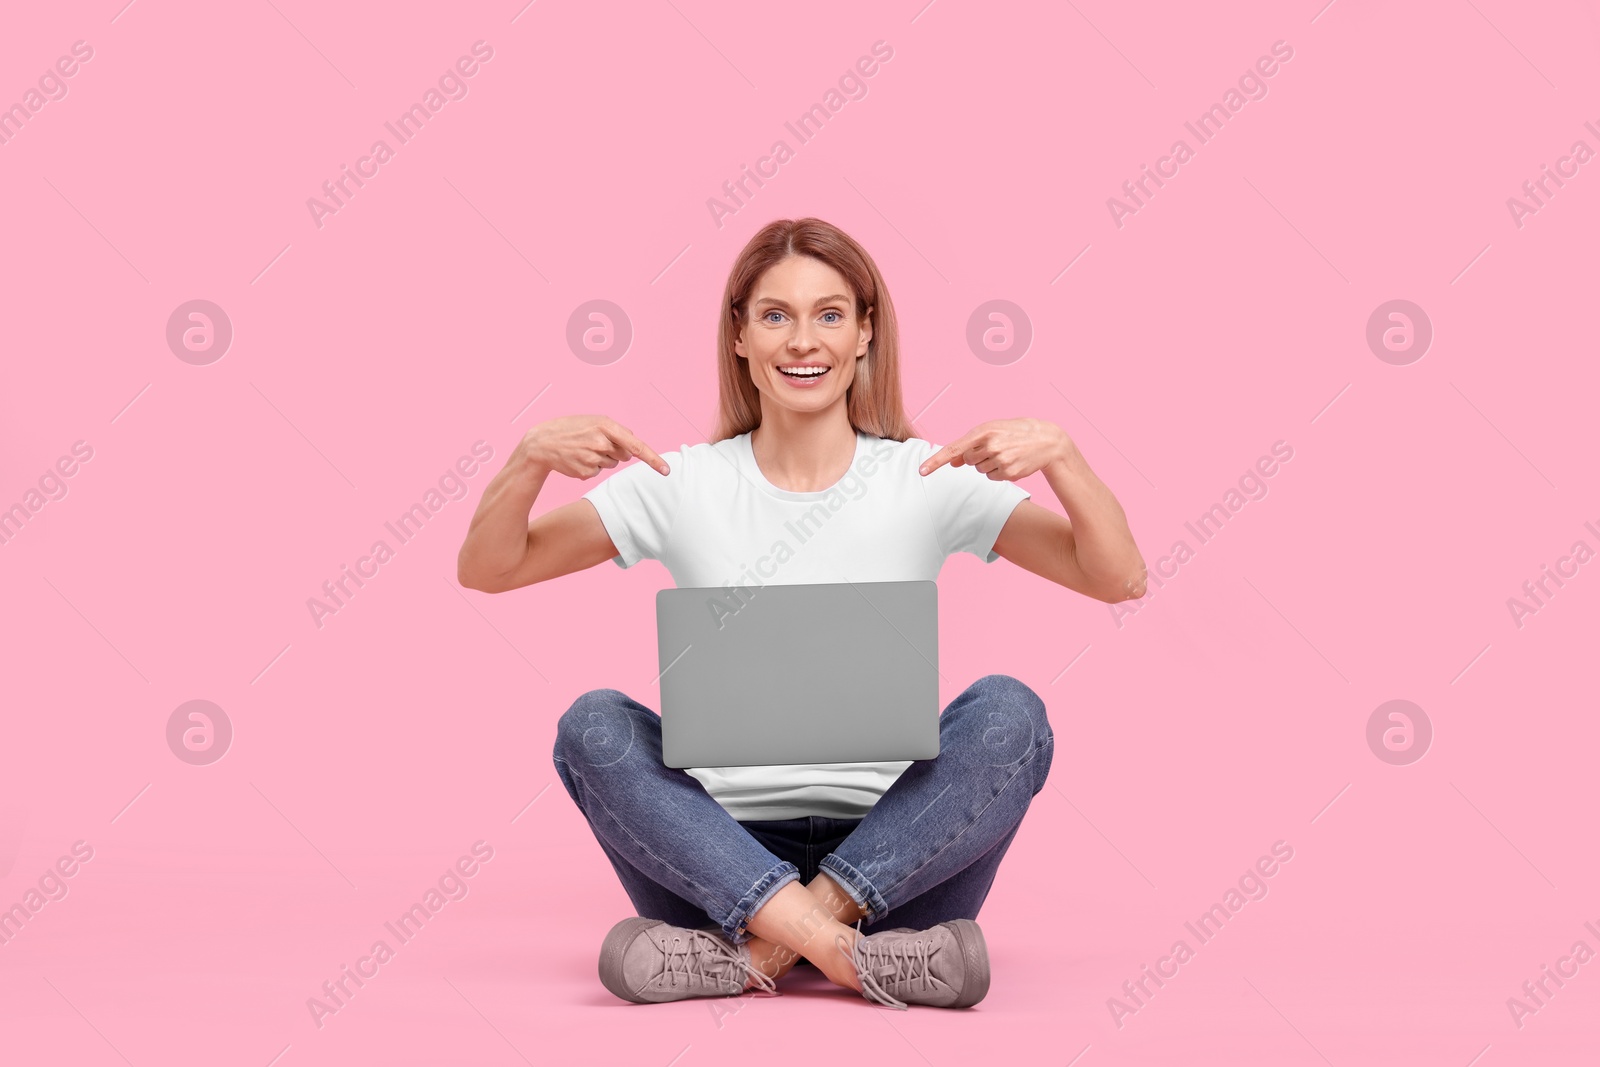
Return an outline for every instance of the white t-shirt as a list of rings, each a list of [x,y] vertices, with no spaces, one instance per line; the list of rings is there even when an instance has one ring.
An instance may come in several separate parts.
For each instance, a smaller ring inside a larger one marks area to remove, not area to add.
[[[944,466],[923,477],[918,466],[941,446],[913,438],[901,443],[858,432],[856,456],[848,473],[829,490],[795,493],[770,484],[755,461],[748,433],[714,443],[696,443],[662,455],[672,473],[664,476],[640,460],[618,470],[583,496],[592,503],[619,553],[612,561],[626,569],[644,558],[660,559],[680,588],[935,580],[947,556],[962,550],[993,563],[993,541],[1017,504],[1031,495],[1015,483],[993,480],[969,466]],[[810,815],[861,819],[910,763],[887,762],[688,768],[714,798],[738,820],[776,820]]]

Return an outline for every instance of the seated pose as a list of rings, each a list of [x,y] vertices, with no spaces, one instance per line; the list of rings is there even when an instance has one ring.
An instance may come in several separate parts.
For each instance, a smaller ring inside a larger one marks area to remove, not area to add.
[[[1107,604],[1145,595],[1145,566],[1120,505],[1061,427],[1032,417],[988,421],[942,448],[916,437],[902,406],[896,317],[879,268],[857,242],[826,221],[776,220],[757,233],[738,256],[725,286],[718,334],[719,418],[714,439],[660,455],[618,422],[596,414],[553,418],[530,429],[486,488],[458,557],[458,579],[467,588],[501,593],[611,561],[626,569],[645,557],[662,561],[679,587],[749,589],[768,584],[934,580],[948,555],[963,550],[991,563],[998,557]],[[774,989],[776,981],[803,959],[835,983],[887,1006],[967,1007],[984,998],[990,983],[987,950],[976,917],[1033,796],[1045,785],[1054,738],[1041,697],[1014,677],[990,673],[960,692],[939,717],[939,756],[928,760],[673,769],[663,765],[659,714],[620,690],[585,691],[558,720],[554,765],[638,912],[613,926],[600,948],[599,977],[610,992],[639,1004]],[[587,480],[632,458],[642,461],[605,478],[582,497],[528,521],[537,496],[550,473]],[[1016,481],[1040,471],[1070,519],[1033,503]],[[806,633],[795,633],[783,650],[796,672],[831,669],[808,657]]]

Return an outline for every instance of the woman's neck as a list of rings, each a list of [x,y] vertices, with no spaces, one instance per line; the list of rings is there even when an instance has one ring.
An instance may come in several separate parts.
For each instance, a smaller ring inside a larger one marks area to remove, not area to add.
[[[837,483],[847,473],[855,456],[857,440],[855,429],[850,424],[845,404],[841,403],[825,412],[799,413],[781,409],[775,412],[764,411],[762,421],[751,433],[752,450],[764,477],[776,487],[795,492],[811,492],[823,490]]]

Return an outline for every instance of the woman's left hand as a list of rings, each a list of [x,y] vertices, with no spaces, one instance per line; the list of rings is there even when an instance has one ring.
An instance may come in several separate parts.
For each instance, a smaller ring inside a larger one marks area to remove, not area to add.
[[[1062,428],[1046,420],[1027,418],[991,420],[980,424],[958,439],[938,450],[921,465],[919,472],[925,476],[946,463],[954,467],[969,465],[993,480],[1016,481],[1068,457],[1076,450],[1076,445]]]

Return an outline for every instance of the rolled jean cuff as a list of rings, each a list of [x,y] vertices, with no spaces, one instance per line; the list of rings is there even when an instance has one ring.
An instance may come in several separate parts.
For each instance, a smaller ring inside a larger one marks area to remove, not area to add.
[[[870,880],[854,867],[832,852],[819,861],[819,868],[828,872],[840,885],[856,904],[864,909],[866,921],[869,925],[879,919],[890,910],[887,903]]]
[[[793,864],[783,860],[765,874],[740,900],[720,924],[725,936],[736,945],[746,943],[752,936],[746,929],[749,918],[786,884],[799,879],[799,869]]]

